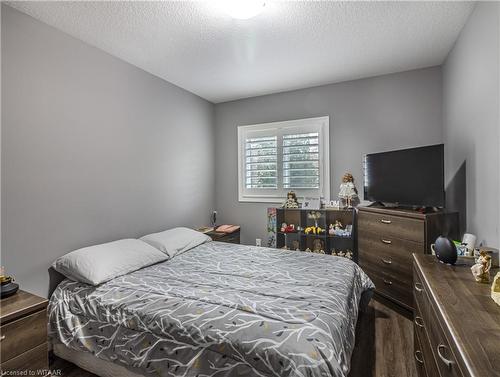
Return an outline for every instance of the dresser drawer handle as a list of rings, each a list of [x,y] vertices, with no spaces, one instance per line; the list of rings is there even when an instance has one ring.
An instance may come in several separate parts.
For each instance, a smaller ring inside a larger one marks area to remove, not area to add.
[[[418,316],[416,316],[414,320],[414,323],[419,327],[424,328],[424,323],[422,317]]]
[[[388,264],[388,265],[392,264],[392,260],[388,259],[386,259],[382,258],[381,260],[384,264]]]
[[[392,244],[392,241],[391,240],[381,239],[381,242],[385,244]]]
[[[392,281],[384,279],[383,278],[383,282],[387,285],[392,285],[393,284]]]
[[[384,224],[391,224],[392,222],[391,220],[381,219],[380,221]]]
[[[0,342],[1,341],[5,340],[6,336],[4,335],[3,334],[0,338]]]
[[[423,287],[422,284],[417,282],[417,283],[414,284],[414,287],[417,292],[421,292],[423,291]]]
[[[449,368],[451,368],[453,363],[452,361],[444,357],[441,352],[441,349],[447,349],[448,347],[442,344],[439,344],[437,347],[437,352],[439,357],[444,364]]]
[[[415,359],[418,363],[423,365],[424,363],[423,357],[422,356],[422,352],[420,350],[416,350],[414,355],[415,357]]]

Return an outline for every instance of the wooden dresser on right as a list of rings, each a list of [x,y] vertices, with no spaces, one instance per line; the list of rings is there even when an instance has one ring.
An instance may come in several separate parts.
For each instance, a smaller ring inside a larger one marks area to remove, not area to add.
[[[480,284],[475,282],[470,270],[470,261],[465,265],[459,260],[455,266],[446,265],[437,261],[433,255],[414,254],[414,285],[413,289],[415,300],[414,325],[414,357],[419,377],[500,377],[500,308],[490,297],[491,284]],[[494,276],[498,269],[490,274]]]
[[[412,279],[412,253],[422,254],[431,252],[430,246],[440,234],[446,234],[456,238],[458,223],[458,212],[439,212],[424,214],[412,210],[392,209],[377,207],[358,207],[357,225],[358,233],[358,262],[360,266],[372,280],[376,287],[376,293],[410,311],[413,310]]]

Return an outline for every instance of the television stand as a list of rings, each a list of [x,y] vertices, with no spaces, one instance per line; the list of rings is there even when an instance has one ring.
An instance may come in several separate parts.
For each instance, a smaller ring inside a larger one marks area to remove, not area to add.
[[[431,254],[431,246],[439,235],[449,236],[453,239],[457,239],[458,221],[458,213],[443,210],[424,214],[412,208],[358,207],[357,225],[358,261],[360,266],[372,280],[376,287],[376,294],[393,301],[405,308],[410,310],[414,309],[413,290],[412,253],[421,254]]]

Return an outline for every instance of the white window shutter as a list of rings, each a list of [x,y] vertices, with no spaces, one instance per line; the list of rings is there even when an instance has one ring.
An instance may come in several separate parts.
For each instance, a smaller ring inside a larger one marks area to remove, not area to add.
[[[320,152],[319,135],[318,131],[309,133],[287,134],[283,135],[282,149],[283,157],[282,159],[283,163],[282,169],[283,173],[283,187],[289,189],[318,189],[320,186],[320,165],[319,158]]]
[[[246,138],[245,143],[245,187],[248,189],[262,189],[260,188],[275,189],[278,187],[278,170],[277,157],[278,153],[277,136],[265,136],[261,137]]]

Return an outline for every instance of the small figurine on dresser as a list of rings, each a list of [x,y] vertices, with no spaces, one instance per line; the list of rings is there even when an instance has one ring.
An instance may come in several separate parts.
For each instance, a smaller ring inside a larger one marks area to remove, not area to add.
[[[352,208],[352,200],[358,196],[356,188],[354,184],[354,179],[351,173],[347,173],[343,176],[338,197],[344,201],[348,208]]]
[[[294,191],[290,191],[287,195],[287,198],[283,205],[283,208],[287,208],[294,209],[299,208],[299,204],[295,193]]]
[[[476,264],[474,264],[471,268],[472,273],[476,281],[480,283],[490,283],[491,256],[484,251],[481,251],[478,259]]]

